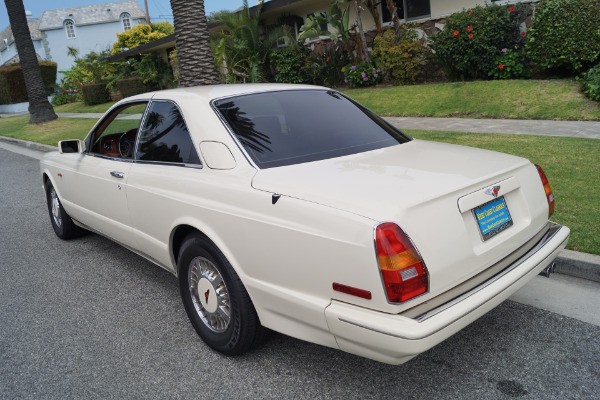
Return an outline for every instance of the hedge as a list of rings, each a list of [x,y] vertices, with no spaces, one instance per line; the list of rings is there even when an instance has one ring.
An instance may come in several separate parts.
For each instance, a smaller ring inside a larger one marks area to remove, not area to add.
[[[82,85],[82,95],[85,105],[93,105],[105,103],[110,101],[110,95],[106,87],[106,84],[92,84],[88,85]]]
[[[25,83],[20,63],[9,66],[0,68],[0,104],[10,104],[27,102],[28,98]],[[47,95],[51,94],[53,90],[52,86],[56,83],[57,71],[57,64],[49,61],[41,61],[39,64],[42,78],[47,89]]]

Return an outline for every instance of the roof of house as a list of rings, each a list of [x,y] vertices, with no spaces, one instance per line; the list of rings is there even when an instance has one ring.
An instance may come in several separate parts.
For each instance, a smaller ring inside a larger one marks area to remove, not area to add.
[[[145,18],[145,14],[136,0],[128,0],[127,1],[98,4],[52,10],[43,11],[39,28],[40,30],[59,29],[63,27],[64,21],[68,19],[73,20],[74,24],[78,26],[118,21],[123,13],[129,13],[132,18]]]
[[[40,18],[27,18],[27,20],[32,40],[37,40],[41,39],[41,33],[39,29],[40,22]],[[14,38],[10,24],[5,29],[0,32],[0,51],[3,51],[6,47],[4,43],[4,39],[6,39],[8,46],[14,42]]]

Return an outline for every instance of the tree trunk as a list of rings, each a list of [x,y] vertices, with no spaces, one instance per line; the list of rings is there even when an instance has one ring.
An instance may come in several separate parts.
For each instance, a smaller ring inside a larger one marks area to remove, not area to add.
[[[362,46],[363,60],[369,64],[371,64],[371,62],[365,37],[364,32],[362,25],[362,20],[360,15],[361,11],[361,6],[360,8],[359,0],[354,0],[355,9],[357,14],[357,22],[360,39]]]
[[[27,21],[24,6],[22,0],[5,0],[6,9],[8,14],[12,32],[15,40],[22,70],[29,102],[30,123],[40,123],[52,121],[58,118],[51,105],[48,101],[46,90],[42,77]]]
[[[395,33],[397,38],[401,38],[401,27],[398,16],[396,5],[394,0],[386,0],[387,7],[391,14]]]
[[[179,64],[179,86],[184,87],[222,83],[218,76],[210,43],[209,35],[203,0],[170,0],[173,13]]]

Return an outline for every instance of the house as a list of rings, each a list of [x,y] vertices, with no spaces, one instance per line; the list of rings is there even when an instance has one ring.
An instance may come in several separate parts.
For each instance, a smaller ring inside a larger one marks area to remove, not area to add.
[[[138,24],[146,24],[145,14],[136,0],[123,1],[43,11],[41,18],[28,18],[32,39],[38,58],[56,62],[58,66],[58,72],[70,69],[75,59],[68,55],[69,47],[77,50],[79,55],[84,55],[92,51],[101,51],[109,48],[117,39],[116,34],[125,31]],[[0,33],[0,66],[19,61],[11,30],[9,26]],[[63,76],[59,72],[58,80]]]
[[[430,35],[438,29],[443,29],[446,17],[461,10],[492,3],[496,4],[535,3],[540,0],[394,0],[401,23],[409,22],[418,24],[417,31],[420,37],[425,38]],[[306,18],[318,12],[327,12],[330,8],[331,0],[271,0],[263,3],[260,18],[265,26],[289,25],[295,33],[297,38]],[[150,53],[157,53],[167,60],[167,52],[176,47],[175,35],[173,34],[111,57],[110,60],[120,60],[137,54]],[[392,17],[385,0],[380,0],[376,7],[376,15],[382,28],[392,27]],[[370,12],[366,10],[361,15],[364,30],[374,32],[378,25]],[[356,14],[350,0],[342,8],[350,6],[350,21],[357,21]],[[327,36],[308,40],[306,44],[312,47],[320,40],[328,40]],[[210,33],[219,31],[220,25],[213,24],[209,26]],[[258,6],[250,7],[250,15],[256,12]],[[329,25],[322,30],[334,30]]]

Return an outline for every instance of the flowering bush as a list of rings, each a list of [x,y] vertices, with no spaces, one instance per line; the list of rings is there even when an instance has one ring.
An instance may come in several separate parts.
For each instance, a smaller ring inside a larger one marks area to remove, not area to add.
[[[385,32],[383,36],[379,36],[375,37],[373,47],[373,56],[378,58],[386,74],[390,74],[396,84],[410,84],[414,83],[421,72],[424,55],[426,51],[425,47],[415,38],[411,36],[407,29],[401,38],[396,37],[395,32],[390,29]]]
[[[521,50],[503,48],[500,53],[496,58],[496,61],[488,74],[495,79],[509,79],[530,78],[529,70],[524,66],[525,58],[525,53]]]
[[[600,64],[598,64],[592,68],[584,74],[581,83],[581,88],[585,95],[589,98],[593,100],[600,101]]]
[[[536,7],[533,24],[528,33],[528,41],[526,47],[529,58],[542,68],[564,70],[577,73],[588,68],[600,57],[600,3],[596,0],[542,0]]]
[[[472,9],[453,14],[448,19],[445,28],[436,35],[430,38],[430,46],[435,51],[435,55],[450,79],[470,79],[487,77],[491,67],[496,65],[496,58],[501,48],[521,48],[525,40],[521,33],[519,26],[524,19],[527,11],[527,5],[519,5],[508,7],[496,5],[490,5],[486,7],[478,6]]]
[[[355,88],[376,85],[381,79],[381,71],[371,64],[365,63],[364,62],[357,65],[348,65],[342,68],[344,75],[344,82]]]

